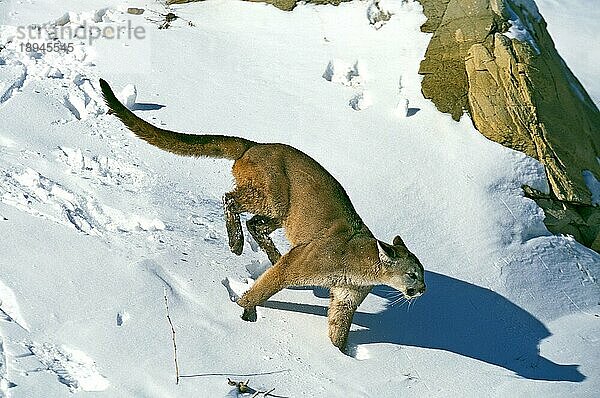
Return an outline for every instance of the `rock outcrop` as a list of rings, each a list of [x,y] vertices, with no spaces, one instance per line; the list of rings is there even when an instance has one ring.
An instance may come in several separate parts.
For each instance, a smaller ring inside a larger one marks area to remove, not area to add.
[[[557,52],[546,27],[546,23],[532,0],[421,0],[428,21],[422,26],[422,31],[434,33],[419,70],[424,76],[422,86],[423,95],[432,100],[441,111],[450,113],[456,120],[465,112],[469,113],[477,129],[488,138],[533,157],[544,163],[552,192],[548,195],[529,193],[546,212],[546,223],[551,232],[572,234],[581,242],[600,251],[599,226],[600,208],[592,206],[591,195],[582,175],[586,170],[600,178],[600,113],[584,89]]]
[[[266,3],[271,4],[280,9],[285,11],[289,11],[293,9],[299,1],[297,0],[247,0],[245,1],[258,2],[262,2]],[[338,5],[342,2],[351,0],[308,0],[307,3],[320,4],[329,4]],[[167,0],[167,4],[181,4],[185,3],[202,1],[204,0]]]
[[[579,242],[593,249],[600,253],[600,212],[598,207],[590,205],[573,202],[569,202],[558,200],[555,195],[551,192],[547,194],[537,191],[524,185],[523,189],[526,196],[534,200],[545,211],[545,218],[544,222],[549,231],[558,234],[566,234],[571,235],[576,238]]]

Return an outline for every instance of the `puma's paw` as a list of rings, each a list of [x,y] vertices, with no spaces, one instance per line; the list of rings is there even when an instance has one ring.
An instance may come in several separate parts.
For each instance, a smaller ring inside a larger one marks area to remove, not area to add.
[[[231,252],[237,255],[241,255],[243,250],[244,243],[243,239],[237,239],[239,240],[234,240],[232,243],[230,240],[230,248]]]
[[[254,283],[254,279],[248,278],[244,281],[238,281],[234,279],[226,278],[222,282],[223,285],[227,290],[231,301],[239,304],[239,300],[244,294],[247,291],[251,288]]]
[[[255,307],[251,308],[245,308],[241,317],[243,320],[251,322],[256,322],[257,320],[257,312]]]

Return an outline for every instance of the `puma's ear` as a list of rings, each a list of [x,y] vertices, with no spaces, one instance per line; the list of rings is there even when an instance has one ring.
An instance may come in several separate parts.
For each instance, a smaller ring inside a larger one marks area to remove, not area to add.
[[[395,257],[395,254],[394,247],[384,242],[377,240],[378,248],[379,252],[379,256],[382,261],[391,261],[391,259]]]
[[[393,242],[393,246],[405,246],[405,245],[400,236],[398,235],[394,238]]]

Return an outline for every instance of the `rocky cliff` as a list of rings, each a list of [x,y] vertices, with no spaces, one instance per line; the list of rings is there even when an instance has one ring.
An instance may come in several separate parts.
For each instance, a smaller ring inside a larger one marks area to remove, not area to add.
[[[557,52],[546,27],[546,23],[532,0],[421,0],[428,21],[422,26],[422,31],[434,33],[419,70],[424,76],[422,86],[423,95],[432,100],[441,111],[450,113],[456,120],[465,112],[469,113],[477,129],[488,138],[534,157],[545,165],[551,191],[547,195],[528,189],[524,191],[546,211],[546,224],[552,232],[570,234],[596,250],[600,250],[600,209],[592,203],[591,192],[584,179],[584,174],[600,176],[600,113],[584,89]]]
[[[258,2],[262,2],[274,5],[276,7],[285,11],[290,11],[295,7],[298,2],[297,0],[244,0],[247,1]],[[342,2],[351,0],[308,0],[307,3],[320,4],[329,4],[338,5]],[[181,4],[185,3],[202,1],[204,0],[167,0],[167,4]]]

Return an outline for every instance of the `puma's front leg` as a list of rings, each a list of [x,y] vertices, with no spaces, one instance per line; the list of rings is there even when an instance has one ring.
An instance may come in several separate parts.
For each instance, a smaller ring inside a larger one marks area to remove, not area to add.
[[[296,284],[293,274],[294,266],[300,264],[299,260],[302,246],[298,246],[293,248],[278,260],[275,265],[266,270],[256,281],[252,287],[237,300],[237,304],[244,308],[242,319],[249,321],[256,321],[256,306],[260,305],[269,299],[271,296],[290,285]]]
[[[260,305],[267,300],[273,295],[286,287],[282,273],[281,260],[278,263],[265,271],[257,280],[252,287],[237,300],[237,304],[244,308],[242,319],[244,320],[253,322],[257,320],[256,306]]]
[[[372,287],[335,287],[331,288],[331,299],[328,311],[328,332],[331,342],[343,352],[345,351],[347,344],[348,336],[353,316],[356,310],[370,291]]]

